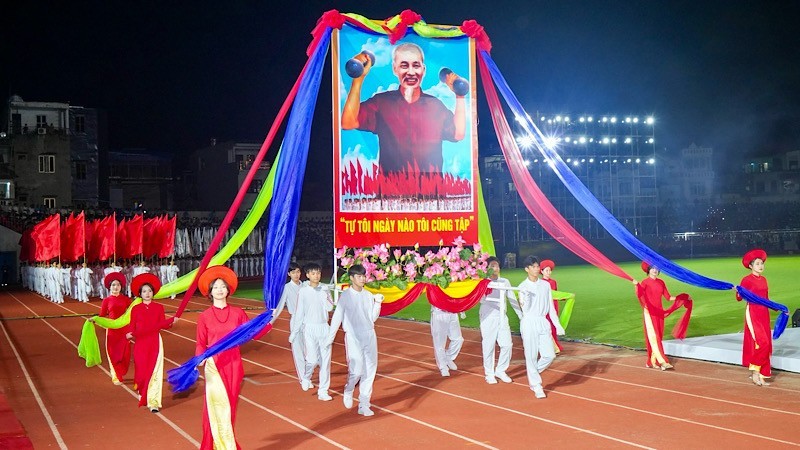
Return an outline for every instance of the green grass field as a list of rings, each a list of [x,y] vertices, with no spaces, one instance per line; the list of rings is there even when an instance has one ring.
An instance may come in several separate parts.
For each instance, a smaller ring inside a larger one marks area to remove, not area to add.
[[[635,297],[633,284],[588,265],[558,266],[552,275],[559,283],[559,290],[576,293],[576,301],[572,316],[565,338],[569,340],[642,348],[644,344],[642,335],[641,308]],[[716,291],[697,288],[676,281],[662,274],[671,295],[687,292],[694,300],[694,307],[687,337],[739,332],[743,327],[744,304],[736,301],[734,291]],[[777,256],[768,258],[764,275],[769,281],[770,299],[788,306],[791,314],[800,306],[800,256]],[[741,258],[709,258],[675,261],[680,265],[708,277],[737,284],[748,272],[741,264]],[[399,313],[395,317],[427,322],[430,317],[430,305],[424,296]],[[244,283],[237,296],[256,299],[263,298],[260,284]],[[501,272],[515,286],[521,282],[525,275],[523,269],[509,269]],[[639,281],[645,276],[637,263],[621,263],[620,267]],[[463,327],[478,328],[478,307],[467,312],[467,318],[461,321]],[[684,310],[680,310],[666,320],[665,339],[669,338],[672,327]],[[512,331],[518,332],[519,324],[515,313],[509,312]]]

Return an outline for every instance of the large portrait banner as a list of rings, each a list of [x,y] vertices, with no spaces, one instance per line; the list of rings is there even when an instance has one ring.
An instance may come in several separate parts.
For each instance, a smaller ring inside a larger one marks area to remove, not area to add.
[[[474,40],[468,38],[442,39],[423,38],[411,32],[394,44],[390,44],[388,37],[366,32],[347,25],[334,33],[332,44],[334,131],[334,213],[335,247],[365,247],[383,243],[399,246],[448,244],[460,236],[468,243],[478,242],[477,149]]]

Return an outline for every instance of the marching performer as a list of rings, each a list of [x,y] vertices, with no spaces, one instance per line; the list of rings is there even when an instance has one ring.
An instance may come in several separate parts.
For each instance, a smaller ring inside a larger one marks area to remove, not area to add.
[[[555,267],[555,263],[551,260],[546,259],[546,260],[541,261],[540,265],[541,269],[542,279],[550,284],[552,290],[557,292],[558,288],[556,280],[551,278],[552,272]],[[558,339],[555,325],[551,324],[551,334],[556,348],[555,350],[558,355],[563,349]],[[553,299],[554,308],[557,314],[559,313],[558,299]],[[550,321],[549,315],[547,320]]]
[[[771,383],[765,381],[773,375],[771,374],[772,333],[771,335],[769,309],[765,306],[750,303],[746,301],[745,318],[745,329],[743,341],[742,364],[751,371],[751,381],[758,386],[767,386]],[[749,251],[743,256],[742,265],[752,271],[740,281],[740,285],[744,288],[763,298],[768,299],[768,284],[766,279],[763,275],[767,253],[761,249],[754,249]],[[737,293],[737,300],[742,301],[741,297]]]
[[[131,346],[126,336],[129,331],[129,325],[118,329],[106,329],[106,349],[111,375],[112,383],[116,385],[122,385],[124,377],[128,372],[131,356]],[[104,278],[104,286],[109,292],[109,296],[103,299],[99,316],[115,319],[124,314],[132,300],[122,293],[125,281],[124,276],[119,272],[112,271]]]
[[[643,307],[643,316],[645,340],[648,353],[646,367],[652,368],[657,367],[665,370],[673,368],[666,356],[663,349],[664,318],[665,314],[662,303],[662,297],[670,301],[675,301],[676,297],[671,296],[663,280],[657,278],[660,273],[658,268],[643,261],[641,268],[649,276],[637,284],[634,279],[633,283],[638,285],[637,294]]]
[[[305,392],[312,387],[311,380],[315,367],[319,365],[319,384],[317,393],[319,400],[326,401],[333,400],[328,392],[330,381],[331,348],[327,342],[329,335],[328,313],[333,309],[333,302],[329,292],[320,284],[321,274],[321,267],[315,263],[310,263],[305,268],[305,273],[309,283],[302,287],[299,291],[295,316],[290,323],[291,332],[289,339],[291,344],[302,333],[306,354],[305,371],[301,386]]]
[[[141,297],[142,302],[132,308],[131,313],[129,331],[125,337],[134,343],[133,350],[133,356],[135,368],[134,377],[135,385],[139,395],[139,406],[147,406],[151,412],[157,413],[161,407],[164,364],[164,353],[163,342],[160,335],[160,330],[170,328],[177,318],[166,318],[163,305],[152,301],[161,286],[160,280],[152,274],[141,274],[133,279],[131,289],[134,296]]]
[[[294,328],[292,324],[297,320],[296,312],[299,292],[302,286],[301,279],[301,267],[296,263],[290,262],[287,273],[290,279],[285,285],[279,304],[279,310],[284,304],[290,315],[290,329]],[[299,381],[302,387],[305,376],[305,356],[303,332],[302,327],[295,326],[297,333],[294,339],[290,342],[293,358]]]
[[[517,308],[516,300],[511,290],[493,289],[491,293],[484,296],[480,301],[479,317],[482,342],[482,350],[485,379],[488,384],[497,384],[497,378],[506,383],[511,383],[512,379],[505,373],[511,362],[512,346],[512,341],[510,328],[508,320],[506,299],[510,300],[512,307]],[[511,284],[507,279],[500,277],[500,266],[498,258],[492,256],[487,259],[488,267],[491,271],[490,279],[494,282],[510,288]],[[499,345],[500,349],[496,367],[495,364],[495,345]]]
[[[461,331],[458,314],[445,311],[434,306],[431,306],[431,317],[430,322],[434,351],[435,360],[442,376],[445,377],[450,376],[450,370],[457,370],[457,366],[454,362],[460,352],[464,340]],[[445,346],[449,337],[449,345]]]
[[[538,259],[534,256],[527,256],[523,262],[523,267],[528,277],[519,285],[520,319],[520,328],[526,363],[526,369],[530,388],[537,398],[547,398],[542,386],[541,373],[550,365],[555,358],[555,349],[550,330],[550,323],[555,324],[558,335],[564,335],[564,329],[560,324],[553,304],[550,284],[540,278],[540,267]],[[550,321],[546,320],[549,315]]]
[[[377,370],[377,339],[374,329],[374,323],[380,315],[382,295],[374,295],[364,288],[366,281],[366,270],[362,265],[356,264],[347,269],[350,276],[350,287],[344,291],[339,299],[331,321],[330,334],[328,341],[329,350],[340,324],[345,332],[345,341],[348,370],[348,375],[344,390],[343,399],[344,406],[349,409],[353,407],[353,395],[356,385],[359,384],[359,401],[358,414],[369,417],[375,414],[370,408],[372,389]]]

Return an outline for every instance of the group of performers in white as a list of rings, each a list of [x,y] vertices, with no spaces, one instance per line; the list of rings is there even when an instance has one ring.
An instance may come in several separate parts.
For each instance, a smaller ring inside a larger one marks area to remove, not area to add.
[[[377,339],[373,325],[380,314],[383,297],[365,289],[366,278],[364,266],[354,265],[349,268],[350,286],[334,300],[331,286],[320,283],[321,269],[316,263],[303,267],[307,280],[301,283],[301,268],[293,262],[288,269],[289,279],[277,309],[278,315],[285,305],[291,317],[289,339],[300,386],[305,391],[311,390],[314,371],[318,368],[317,396],[320,401],[329,401],[331,348],[339,326],[344,329],[348,375],[343,395],[344,406],[349,409],[353,407],[355,387],[359,385],[358,414],[372,417],[371,402],[372,387],[377,371]],[[519,318],[529,386],[536,398],[546,398],[540,374],[553,362],[558,351],[554,335],[564,335],[564,330],[559,322],[549,282],[541,278],[540,263],[536,257],[527,257],[524,262],[527,277],[515,290],[507,279],[500,277],[500,264],[496,257],[488,259],[492,291],[481,299],[479,313],[485,383],[513,382],[506,372],[511,362],[512,342],[507,310],[509,303]],[[455,362],[464,341],[458,315],[432,306],[430,323],[436,364],[442,376],[446,377],[459,368]],[[499,357],[495,362],[495,346],[500,346]],[[328,323],[331,310],[335,311]]]
[[[63,303],[66,296],[81,302],[88,302],[90,297],[106,298],[109,294],[109,290],[105,286],[103,281],[108,274],[114,272],[120,272],[125,276],[128,296],[132,295],[130,289],[132,279],[141,273],[151,273],[159,278],[163,285],[178,279],[179,270],[173,261],[164,261],[160,264],[154,264],[150,266],[144,261],[137,263],[123,262],[121,266],[111,262],[106,265],[98,263],[90,266],[85,263],[61,264],[57,262],[48,263],[40,263],[33,265],[22,263],[21,268],[22,283],[24,288],[34,291],[47,298],[54,303]]]

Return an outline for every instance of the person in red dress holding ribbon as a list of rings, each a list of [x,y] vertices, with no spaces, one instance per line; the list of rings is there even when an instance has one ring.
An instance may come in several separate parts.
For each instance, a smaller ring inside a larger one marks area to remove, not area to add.
[[[637,285],[637,295],[643,308],[643,320],[645,340],[647,349],[647,358],[646,367],[658,367],[662,370],[673,369],[664,352],[662,343],[664,331],[664,323],[665,313],[662,303],[662,298],[673,302],[677,297],[671,296],[663,280],[659,279],[660,270],[655,266],[642,261],[641,268],[648,276],[642,281],[638,283],[633,279],[633,283]]]
[[[161,407],[164,364],[164,356],[163,343],[159,332],[163,329],[170,328],[177,318],[166,318],[164,307],[159,303],[153,302],[153,297],[161,287],[161,283],[158,277],[151,273],[143,273],[133,278],[131,285],[131,291],[134,296],[141,297],[142,302],[131,309],[130,329],[126,337],[134,342],[133,353],[135,368],[134,379],[136,388],[139,394],[139,406],[147,406],[151,412],[157,413]]]
[[[742,364],[751,371],[751,381],[758,386],[768,386],[766,379],[771,377],[771,366],[772,340],[769,309],[765,306],[746,302],[742,360]],[[744,277],[740,282],[740,286],[763,298],[768,299],[768,284],[766,279],[763,275],[767,253],[761,249],[754,249],[749,251],[743,256],[742,263],[744,267],[750,269],[751,273]],[[737,293],[737,300],[742,301],[741,297]]]
[[[131,346],[126,336],[129,330],[129,325],[116,329],[106,329],[106,351],[113,384],[122,386],[124,376],[128,373],[131,357]],[[103,284],[109,291],[109,296],[103,299],[99,316],[111,319],[116,319],[123,315],[131,303],[131,298],[121,293],[126,281],[124,275],[119,272],[110,272],[104,279]]]
[[[235,439],[234,428],[238,399],[244,376],[244,372],[239,347],[237,346],[204,360],[205,398],[203,416],[203,437],[200,449],[226,449],[241,448]],[[215,266],[207,269],[199,278],[198,287],[203,295],[211,299],[213,305],[199,315],[197,325],[196,355],[200,355],[236,328],[249,320],[247,315],[241,308],[227,304],[227,298],[235,292],[238,285],[237,274],[225,266]],[[257,339],[272,328],[268,325],[253,339]]]

